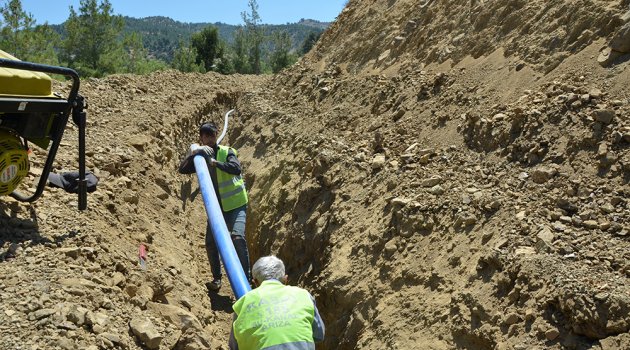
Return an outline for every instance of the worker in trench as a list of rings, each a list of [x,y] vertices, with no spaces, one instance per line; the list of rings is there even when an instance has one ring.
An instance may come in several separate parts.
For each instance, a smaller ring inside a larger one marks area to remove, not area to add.
[[[252,284],[247,244],[245,238],[246,214],[248,199],[247,193],[242,175],[242,169],[235,149],[217,144],[218,127],[212,121],[201,125],[199,131],[200,147],[189,153],[180,164],[179,172],[183,174],[191,174],[196,172],[193,159],[195,155],[202,155],[206,161],[214,189],[219,201],[228,231],[230,235],[247,280]],[[222,272],[219,254],[211,229],[209,221],[206,228],[205,245],[213,279],[207,285],[208,289],[215,291],[220,289]]]
[[[248,292],[236,301],[233,307],[235,313],[230,336],[229,345],[230,350],[276,349],[281,350],[315,350],[315,342],[324,341],[325,327],[315,303],[313,296],[307,291],[301,288],[286,285],[288,277],[285,273],[284,262],[275,256],[267,256],[259,259],[252,268],[253,277],[258,287]]]

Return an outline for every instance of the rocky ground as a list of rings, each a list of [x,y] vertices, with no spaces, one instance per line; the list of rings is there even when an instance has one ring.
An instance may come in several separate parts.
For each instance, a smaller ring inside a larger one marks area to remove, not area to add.
[[[77,212],[77,196],[51,188],[34,205],[24,205],[6,197],[1,204],[2,270],[0,277],[0,297],[2,301],[0,345],[4,348],[26,349],[145,348],[171,348],[186,349],[219,348],[226,343],[229,330],[231,295],[227,287],[219,294],[208,295],[205,284],[210,278],[203,242],[205,223],[202,201],[191,177],[178,175],[177,167],[188,146],[196,141],[198,125],[210,114],[223,114],[223,107],[234,105],[241,91],[261,83],[265,78],[237,76],[227,77],[214,74],[188,75],[165,71],[147,77],[115,76],[102,80],[84,80],[81,90],[88,102],[88,168],[99,177],[98,189],[88,199],[88,211]],[[76,128],[70,126],[64,138],[55,171],[76,170]],[[34,149],[32,178],[24,182],[33,183],[44,158],[41,150]],[[139,266],[138,254],[140,243],[148,247],[147,270]]]
[[[75,196],[50,188],[39,202],[29,206],[6,199],[2,204],[0,283],[0,343],[9,348],[225,348],[233,298],[228,289],[208,294],[203,284],[210,278],[203,245],[204,213],[194,177],[177,175],[174,170],[202,120],[213,119],[236,107],[226,142],[239,150],[251,199],[247,230],[251,258],[273,253],[286,261],[291,282],[313,292],[328,328],[322,349],[619,349],[630,348],[630,150],[629,38],[630,1],[386,1],[352,0],[310,54],[293,67],[274,77],[195,75],[166,72],[143,77],[117,76],[84,82],[81,91],[89,98],[89,166],[100,178],[99,189],[89,197],[89,211],[78,213]],[[70,129],[59,157],[57,169],[74,169],[76,130]],[[149,249],[148,269],[139,268],[136,253],[143,242]]]

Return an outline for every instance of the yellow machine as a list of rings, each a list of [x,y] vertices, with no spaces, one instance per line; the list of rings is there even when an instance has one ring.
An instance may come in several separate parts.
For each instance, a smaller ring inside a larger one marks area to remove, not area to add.
[[[86,118],[84,100],[78,93],[80,81],[77,73],[72,69],[20,61],[0,49],[0,196],[9,195],[21,201],[32,202],[39,198],[43,192],[68,120],[71,116],[79,130],[79,209],[84,210],[87,206],[87,192],[85,176],[85,122]],[[18,193],[16,189],[29,172],[29,143],[48,151],[45,164],[35,192],[31,194]],[[69,77],[74,81],[69,94],[66,98],[52,92],[52,81],[48,74],[57,74]]]

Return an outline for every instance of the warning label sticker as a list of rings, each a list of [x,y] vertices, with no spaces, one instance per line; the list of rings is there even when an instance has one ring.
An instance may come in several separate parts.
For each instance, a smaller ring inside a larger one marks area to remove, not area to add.
[[[12,164],[0,173],[0,182],[5,183],[7,183],[13,180],[17,174],[18,168],[16,165]]]

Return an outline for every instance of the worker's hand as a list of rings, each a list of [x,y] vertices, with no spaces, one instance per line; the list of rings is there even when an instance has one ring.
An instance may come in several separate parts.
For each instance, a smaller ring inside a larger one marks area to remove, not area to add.
[[[217,159],[211,158],[209,162],[209,165],[212,167],[216,167],[216,164],[219,163],[215,160]]]
[[[205,146],[201,147],[202,151],[206,154],[205,155],[211,158],[214,158],[215,156],[214,149],[208,146]]]
[[[198,148],[193,152],[194,155],[198,155],[198,154],[206,156],[210,158],[213,158],[214,156],[214,151],[211,147],[207,146],[202,146]]]

